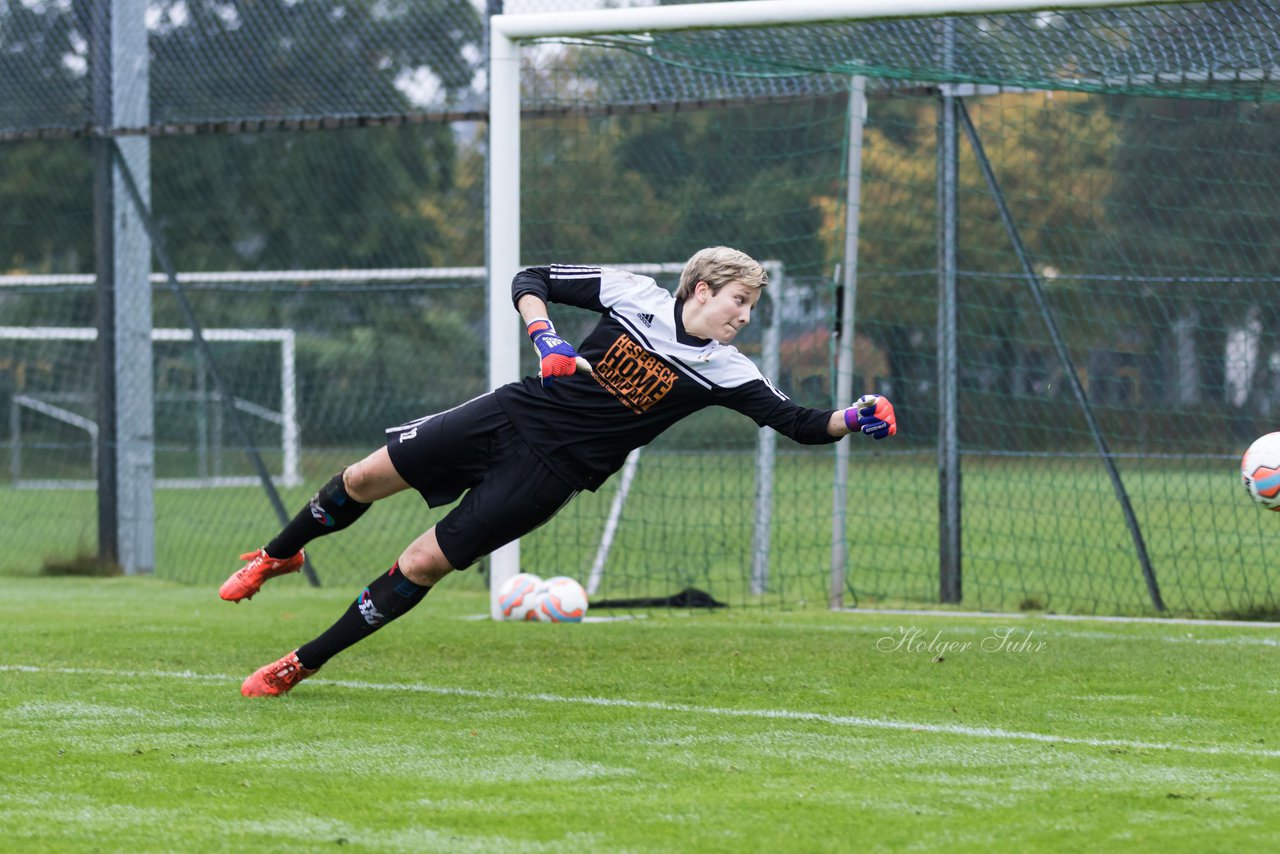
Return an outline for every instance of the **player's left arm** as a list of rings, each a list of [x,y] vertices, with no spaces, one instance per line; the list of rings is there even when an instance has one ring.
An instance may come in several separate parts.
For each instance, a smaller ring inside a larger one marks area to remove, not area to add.
[[[879,439],[896,434],[896,416],[888,399],[878,395],[866,395],[848,409],[820,410],[800,406],[762,378],[727,391],[726,405],[749,416],[761,426],[769,426],[800,444],[821,444],[835,441],[853,432],[861,432]]]
[[[896,414],[893,406],[886,396],[875,394],[866,394],[859,398],[851,408],[834,411],[830,417],[827,429],[829,434],[838,439],[853,432],[860,432],[877,440],[883,439],[897,434]]]

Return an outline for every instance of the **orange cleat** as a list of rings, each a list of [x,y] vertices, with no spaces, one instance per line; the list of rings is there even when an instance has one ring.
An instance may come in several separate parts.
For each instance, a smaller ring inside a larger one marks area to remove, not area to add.
[[[246,697],[279,696],[289,691],[299,682],[318,671],[304,668],[298,658],[295,650],[277,661],[260,668],[248,677],[241,686],[241,694]]]
[[[305,557],[302,550],[289,558],[279,559],[270,557],[263,548],[252,552],[241,554],[240,559],[250,562],[229,577],[220,587],[219,595],[223,600],[235,602],[245,599],[250,599],[257,593],[264,582],[273,577],[299,571],[303,565]]]

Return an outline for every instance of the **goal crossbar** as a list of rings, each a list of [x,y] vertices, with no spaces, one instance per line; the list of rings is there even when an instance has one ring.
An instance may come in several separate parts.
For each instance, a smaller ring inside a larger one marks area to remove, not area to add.
[[[489,19],[491,37],[512,40],[720,28],[743,28],[857,21],[1041,11],[1062,11],[1080,8],[1170,5],[1167,0],[1049,0],[867,0],[736,0],[732,2],[560,12],[554,15],[531,13],[493,16]]]

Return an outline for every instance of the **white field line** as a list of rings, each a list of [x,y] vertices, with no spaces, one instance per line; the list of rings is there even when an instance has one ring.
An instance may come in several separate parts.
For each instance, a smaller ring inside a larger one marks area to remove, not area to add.
[[[1164,742],[1087,738],[954,724],[934,724],[857,716],[770,709],[741,709],[616,698],[482,690],[407,683],[380,683],[352,680],[332,680],[312,677],[309,681],[312,685],[327,685],[358,690],[416,693],[508,702],[565,704],[632,709],[706,716],[829,724],[836,727],[928,733],[1016,742],[1174,752],[1194,754],[1280,758],[1280,750],[1256,749],[1245,747],[1186,745]],[[235,684],[241,677],[185,671],[143,671],[10,665],[0,665],[0,672],[89,676],[130,679],[139,678],[176,679]]]
[[[1218,637],[1205,637],[1189,635],[1141,634],[1128,634],[1095,630],[1067,630],[1057,627],[1036,626],[1025,630],[1027,635],[1037,632],[1045,640],[1074,639],[1186,644],[1210,646],[1257,646],[1280,647],[1280,639],[1272,637],[1240,636]],[[887,624],[863,624],[855,626],[817,625],[795,624],[791,625],[761,625],[760,630],[814,631],[818,632],[870,634],[876,632],[894,633],[902,630],[904,625],[891,626]],[[977,636],[983,631],[981,627],[965,626],[959,628],[962,634]],[[708,623],[715,626],[743,630],[742,626]],[[992,628],[1014,628],[1011,626],[1001,626],[998,620]]]
[[[1151,636],[1135,636],[1098,631],[1057,632],[1052,637],[1066,637],[1080,639],[1135,641],[1153,641],[1165,643],[1177,643],[1208,646],[1259,646],[1280,647],[1280,639],[1264,637],[1205,637],[1157,635]]]
[[[1054,614],[1040,615],[1040,619],[1074,622],[1083,622],[1092,621],[1110,623],[1148,624],[1153,625],[1208,626],[1273,629],[1280,628],[1280,622],[1212,619],[1141,617],[1133,617]]]
[[[1280,637],[1235,636],[1225,637],[1205,637],[1188,634],[1126,634],[1096,630],[1073,630],[1060,627],[1035,625],[1027,633],[1051,631],[1045,638],[1054,640],[1064,638],[1170,643],[1215,646],[1257,646],[1280,647]],[[852,623],[848,625],[780,624],[761,624],[751,627],[733,623],[708,621],[702,626],[740,631],[755,628],[766,631],[780,630],[867,634],[875,632],[893,633],[902,629],[904,624]],[[1277,623],[1222,621],[1192,621],[1150,620],[1155,624],[1174,624],[1192,627],[1267,628],[1280,627]],[[940,612],[924,610],[846,611],[860,617],[874,618],[878,616],[962,616],[957,612]],[[963,615],[999,626],[1005,618],[1021,619],[1026,615],[983,612],[974,612]],[[486,614],[455,617],[461,620],[486,620],[491,618]],[[618,618],[601,618],[594,620],[588,616],[583,622],[615,622]],[[1035,619],[1063,621],[1067,618],[1041,615]],[[1098,618],[1109,622],[1128,621],[1128,618]],[[978,634],[984,627],[965,627],[970,629],[969,634]],[[676,613],[663,616],[691,618],[688,614]],[[648,614],[636,614],[637,619],[647,618]]]
[[[1271,629],[1280,628],[1280,622],[1210,619],[1114,616],[1096,615],[1044,614],[1030,614],[1023,612],[1002,612],[956,611],[920,609],[864,609],[842,608],[838,612],[866,616],[891,615],[974,618],[1008,620],[1030,619],[1072,622],[1105,622],[1112,623],[1193,626],[1216,626],[1240,628],[1258,628]]]

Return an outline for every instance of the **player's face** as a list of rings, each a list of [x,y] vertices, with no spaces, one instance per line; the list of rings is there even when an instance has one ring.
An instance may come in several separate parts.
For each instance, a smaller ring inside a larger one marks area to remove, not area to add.
[[[725,344],[730,343],[742,328],[750,322],[752,310],[760,296],[760,291],[735,282],[726,285],[713,293],[703,282],[698,284],[698,296],[701,301],[700,324],[703,335]]]

